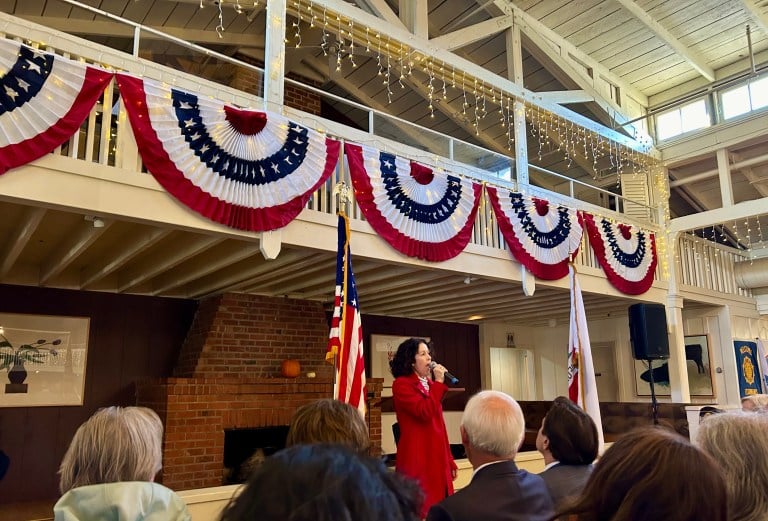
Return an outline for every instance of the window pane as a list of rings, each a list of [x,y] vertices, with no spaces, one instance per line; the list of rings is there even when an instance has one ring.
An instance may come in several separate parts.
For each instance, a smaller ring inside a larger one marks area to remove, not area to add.
[[[682,133],[680,114],[680,109],[674,109],[674,110],[660,114],[656,117],[657,129],[657,136],[660,141]]]
[[[723,116],[726,119],[751,111],[748,88],[745,84],[745,86],[734,89],[723,93],[721,99],[722,100]]]
[[[705,100],[702,99],[684,106],[680,108],[682,127],[682,131],[685,132],[710,126],[710,120],[707,111]]]
[[[752,102],[752,111],[762,107],[768,106],[768,77],[750,83],[751,98]]]

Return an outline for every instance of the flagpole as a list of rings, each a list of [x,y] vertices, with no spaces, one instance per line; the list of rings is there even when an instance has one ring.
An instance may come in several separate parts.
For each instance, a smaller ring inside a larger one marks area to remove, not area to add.
[[[346,214],[346,208],[350,199],[350,190],[348,185],[340,180],[334,187],[333,192],[337,197],[337,216],[344,220],[345,232],[345,240],[342,259],[343,265],[343,279],[341,295],[340,310],[339,333],[340,343],[338,351],[334,357],[333,399],[342,399],[339,395],[340,377],[339,371],[340,363],[343,359],[345,334],[344,325],[345,325],[344,314],[346,312],[348,287],[348,272],[347,268],[348,264],[349,242],[349,220]]]

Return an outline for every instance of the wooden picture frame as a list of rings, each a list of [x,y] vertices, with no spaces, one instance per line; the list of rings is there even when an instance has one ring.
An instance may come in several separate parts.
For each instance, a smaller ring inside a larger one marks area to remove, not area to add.
[[[712,373],[712,362],[711,347],[708,335],[685,335],[686,363],[690,394],[692,398],[715,398],[714,380]],[[654,387],[656,395],[662,397],[671,396],[669,379],[668,360],[653,360],[654,376]],[[635,391],[637,396],[651,396],[648,369],[648,362],[643,360],[634,360]]]
[[[6,366],[0,373],[0,407],[66,406],[83,404],[89,333],[89,318],[75,317],[0,313],[0,363]]]

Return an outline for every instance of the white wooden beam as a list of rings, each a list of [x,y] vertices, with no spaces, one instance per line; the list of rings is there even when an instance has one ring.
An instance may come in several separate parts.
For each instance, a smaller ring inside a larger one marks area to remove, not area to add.
[[[365,27],[375,27],[380,35],[402,42],[418,53],[427,56],[459,71],[463,71],[472,76],[482,79],[487,86],[496,88],[564,118],[572,121],[576,124],[626,146],[631,149],[645,151],[647,145],[566,108],[543,99],[541,95],[523,88],[507,79],[501,77],[478,65],[456,55],[447,50],[388,23],[346,3],[341,0],[313,0],[316,6],[340,13],[354,21],[356,26]],[[514,10],[503,0],[508,10],[508,14],[512,14]]]
[[[493,4],[503,13],[516,15],[516,21],[522,24],[524,28],[530,28],[539,35],[554,43],[562,50],[561,55],[564,60],[569,60],[576,69],[576,64],[584,64],[595,72],[595,76],[599,75],[615,85],[619,86],[621,90],[627,94],[644,107],[648,107],[648,97],[595,60],[539,21],[515,5],[509,0],[493,0]]]
[[[682,232],[724,223],[728,223],[766,214],[766,208],[768,208],[768,202],[764,198],[741,202],[726,208],[722,208],[679,217],[671,220],[668,229],[669,232]]]
[[[620,4],[636,18],[645,25],[660,39],[670,47],[696,70],[709,81],[715,81],[715,74],[713,69],[709,66],[704,58],[683,44],[666,29],[635,2],[632,0],[614,0]]]
[[[15,227],[14,232],[9,239],[3,250],[4,258],[0,267],[0,280],[8,273],[15,263],[23,250],[28,243],[46,213],[45,208],[35,207],[29,207],[25,212],[22,218],[20,225]]]
[[[57,30],[83,36],[103,36],[133,38],[135,30],[130,26],[116,22],[96,20],[19,15],[22,19]],[[262,44],[256,41],[253,34],[246,33],[224,32],[220,39],[216,31],[194,30],[182,27],[164,26],[160,27],[148,26],[154,29],[193,43],[202,44],[229,45],[241,47],[252,47],[263,48]],[[141,33],[141,39],[155,41],[164,39],[160,36],[146,31]]]
[[[396,14],[389,6],[385,0],[355,0],[358,5],[364,6],[367,10],[385,20],[389,23],[406,29],[406,27]]]
[[[494,18],[433,38],[429,41],[449,50],[454,50],[491,37],[512,26],[514,18],[508,15]]]
[[[112,254],[111,258],[105,259],[100,259],[101,263],[83,267],[81,271],[81,278],[80,289],[86,288],[101,280],[123,266],[132,259],[150,247],[156,244],[169,235],[173,231],[170,229],[162,229],[154,228],[149,230],[131,235],[127,240],[123,241],[117,249],[111,252]]]
[[[399,8],[400,18],[404,25],[411,33],[420,38],[425,39],[429,39],[428,28],[428,5],[427,0],[399,0]]]
[[[768,10],[764,10],[755,0],[741,0],[743,4],[753,21],[757,24],[764,34],[768,35]],[[765,2],[760,2],[764,7]]]
[[[122,293],[127,291],[139,285],[197,255],[211,248],[225,240],[225,237],[209,236],[199,236],[199,237],[191,239],[172,253],[158,260],[151,266],[137,266],[126,272],[121,275],[118,291]]]
[[[515,140],[515,179],[520,183],[529,183],[527,130],[524,104],[516,99],[513,103],[512,121]],[[522,51],[522,41],[520,27],[514,22],[512,27],[505,32],[505,44],[507,60],[507,68],[508,78],[516,84],[523,86],[524,78]],[[513,15],[513,22],[517,21]]]
[[[568,90],[564,91],[549,91],[540,93],[542,98],[552,102],[561,104],[564,103],[587,103],[596,101],[594,96],[587,93],[583,90]]]
[[[265,47],[265,60],[264,97],[265,109],[281,114],[284,99],[285,51],[285,42],[287,10],[287,0],[271,0],[267,3],[266,20]]]
[[[722,205],[725,208],[732,206],[734,202],[729,153],[727,149],[723,148],[718,150],[716,155],[718,168],[719,181]]]
[[[53,251],[46,262],[40,267],[40,276],[39,281],[40,285],[44,285],[67,268],[70,264],[106,231],[111,227],[114,221],[103,220],[103,226],[97,228],[90,222],[84,221],[77,232],[66,239],[60,247]]]
[[[754,172],[752,168],[744,168],[741,172],[745,177],[750,184],[756,189],[760,196],[764,198],[768,197],[768,179],[758,177]]]

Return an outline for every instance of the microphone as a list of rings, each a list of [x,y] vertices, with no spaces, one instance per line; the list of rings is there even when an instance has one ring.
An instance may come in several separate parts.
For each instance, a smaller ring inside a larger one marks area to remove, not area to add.
[[[459,380],[459,379],[454,376],[449,372],[446,370],[444,374],[445,380],[449,383],[453,385],[454,385],[458,384]],[[430,364],[430,369],[434,369],[437,364],[434,360]]]

